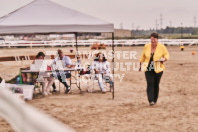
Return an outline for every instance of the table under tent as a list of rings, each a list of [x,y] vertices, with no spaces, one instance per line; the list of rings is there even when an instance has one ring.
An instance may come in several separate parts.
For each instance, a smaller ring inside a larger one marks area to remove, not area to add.
[[[45,35],[52,34],[75,34],[75,38],[77,57],[78,55],[78,42],[77,38],[79,33],[112,33],[112,51],[113,49],[112,56],[113,56],[112,60],[112,64],[113,84],[114,82],[114,25],[105,21],[99,19],[82,13],[74,10],[55,3],[49,0],[35,0],[30,3],[4,16],[0,18],[0,35],[32,35],[41,34]],[[114,84],[113,87],[112,97],[114,100]]]

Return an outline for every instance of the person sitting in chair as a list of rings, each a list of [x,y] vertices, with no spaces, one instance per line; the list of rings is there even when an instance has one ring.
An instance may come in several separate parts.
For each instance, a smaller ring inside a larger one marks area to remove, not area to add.
[[[55,70],[59,70],[59,71],[54,74],[54,77],[57,77],[60,82],[63,83],[66,88],[66,89],[65,93],[67,94],[70,90],[70,88],[67,84],[65,80],[66,78],[70,78],[71,77],[71,73],[69,72],[65,72],[60,70],[61,69],[65,67],[66,67],[70,68],[72,63],[70,57],[66,56],[65,57],[62,51],[62,50],[59,49],[58,52],[58,57],[55,58],[52,64],[52,68]]]
[[[41,73],[43,72],[39,73],[39,75],[38,80],[40,76],[41,77],[44,78],[43,82],[40,83],[43,85],[44,93],[43,93],[45,96],[50,95],[52,94],[49,92],[50,88],[52,85],[54,81],[54,77],[50,75],[49,77],[46,73]],[[43,52],[39,52],[36,56],[34,61],[31,63],[33,64],[37,63],[35,62],[39,60],[44,60],[45,54]],[[53,87],[54,89],[54,86]]]
[[[101,89],[104,94],[106,91],[106,90],[103,85],[103,79],[107,82],[111,83],[110,84],[110,90],[112,91],[113,86],[113,82],[111,77],[110,74],[110,65],[106,58],[105,57],[103,53],[99,53],[95,56],[97,57],[95,58],[93,63],[92,64],[91,69],[95,71],[95,75],[98,80],[100,89]]]

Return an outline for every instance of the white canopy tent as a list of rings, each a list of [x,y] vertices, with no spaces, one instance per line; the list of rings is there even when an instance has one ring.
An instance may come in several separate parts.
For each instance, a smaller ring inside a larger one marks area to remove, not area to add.
[[[53,34],[58,33],[56,34],[69,33],[75,33],[77,56],[78,54],[77,37],[78,33],[98,33],[105,32],[112,33],[112,41],[113,57],[114,55],[114,25],[105,21],[99,19],[82,13],[55,3],[49,0],[35,0],[30,3],[0,18],[0,35],[9,35],[24,34],[22,35],[29,34]],[[114,74],[114,56],[112,60],[113,64],[113,76]],[[113,89],[113,99],[114,97],[114,87]]]
[[[60,5],[55,3],[48,0],[34,0],[34,1],[13,12],[0,18],[0,34],[27,34],[48,33],[66,33],[71,32],[69,33],[76,32],[112,32],[114,31],[114,27],[112,23],[109,23],[99,19],[79,12]]]

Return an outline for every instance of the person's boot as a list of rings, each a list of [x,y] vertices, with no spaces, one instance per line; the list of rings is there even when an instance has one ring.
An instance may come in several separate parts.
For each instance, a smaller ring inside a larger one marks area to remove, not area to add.
[[[56,88],[55,90],[54,88],[52,92],[57,92]]]
[[[69,87],[67,88],[66,89],[65,94],[70,93],[68,92],[72,89]]]

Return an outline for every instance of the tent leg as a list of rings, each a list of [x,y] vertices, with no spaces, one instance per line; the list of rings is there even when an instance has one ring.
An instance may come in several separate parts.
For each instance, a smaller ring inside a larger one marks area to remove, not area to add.
[[[77,36],[78,38],[78,33],[76,31],[75,35],[75,39],[76,47],[76,58],[78,61],[78,43]]]
[[[114,54],[114,33],[112,33],[112,52],[113,50],[112,54],[113,58],[112,57],[112,61],[113,75],[113,86],[112,99],[114,99],[114,83],[115,85],[114,80],[114,57],[115,59]]]

